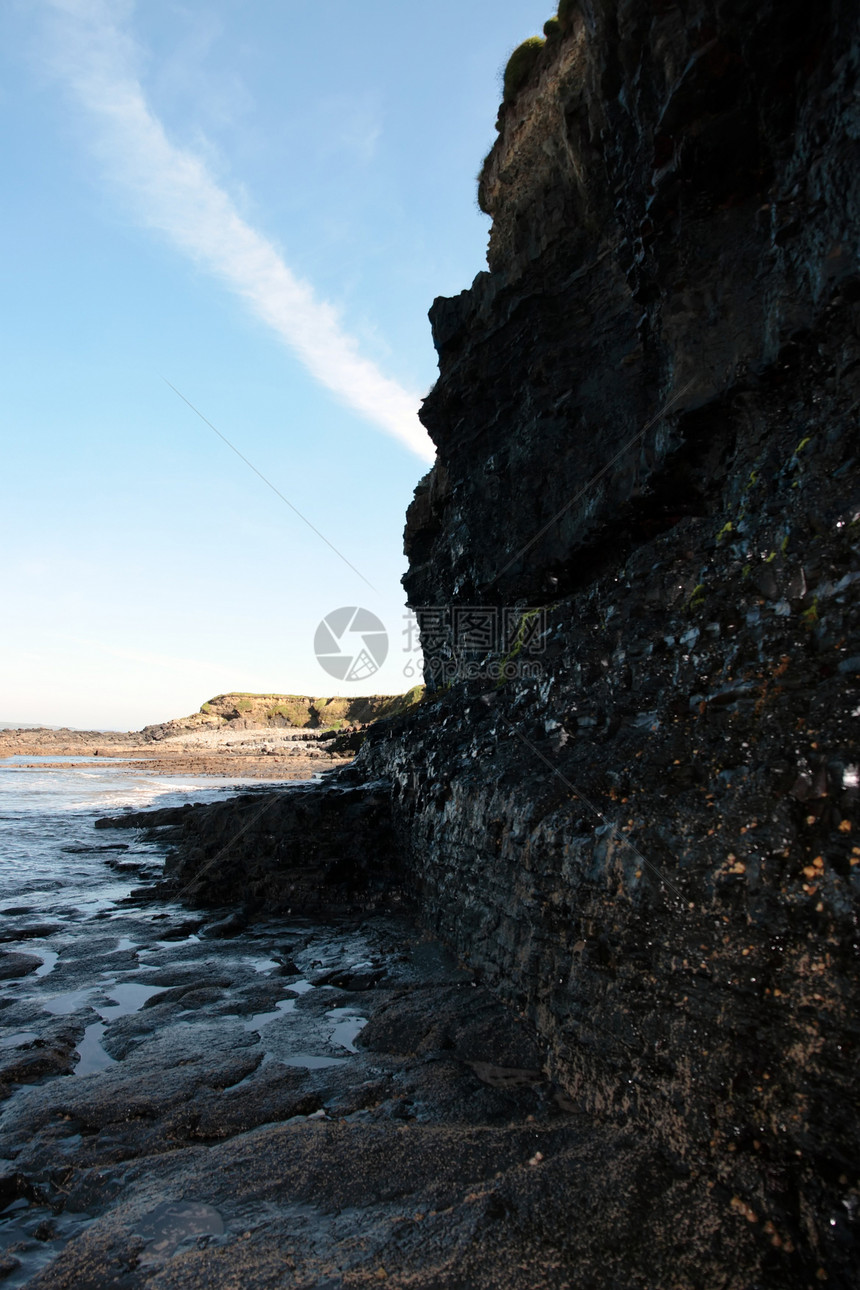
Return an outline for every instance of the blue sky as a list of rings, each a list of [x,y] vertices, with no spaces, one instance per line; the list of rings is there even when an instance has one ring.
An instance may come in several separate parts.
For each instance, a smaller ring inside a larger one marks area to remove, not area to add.
[[[433,454],[414,412],[437,372],[426,312],[435,296],[460,292],[484,266],[488,221],[476,208],[475,175],[494,136],[502,67],[512,47],[541,28],[553,5],[525,0],[438,0],[431,7],[351,0],[185,0],[9,0],[0,10],[0,141],[4,179],[0,364],[4,391],[0,523],[4,561],[3,629],[0,633],[0,719],[128,729],[192,711],[207,697],[228,690],[328,693],[399,692],[415,682],[416,654],[405,651],[402,538],[404,511]],[[330,610],[356,603],[379,615],[392,638],[388,661],[372,681],[336,683],[322,671],[313,653],[314,628]],[[204,424],[165,382],[173,384],[360,572],[364,581]]]

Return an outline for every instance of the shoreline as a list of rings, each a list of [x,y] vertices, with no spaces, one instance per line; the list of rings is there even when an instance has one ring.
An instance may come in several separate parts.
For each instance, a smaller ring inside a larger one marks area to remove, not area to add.
[[[561,1205],[547,1230],[538,1231],[546,1174],[575,1174],[599,1215],[607,1197],[591,1181],[593,1156],[614,1153],[618,1138],[576,1116],[545,1068],[545,1053],[532,1028],[501,1002],[404,908],[317,917],[249,917],[232,907],[195,911],[176,901],[140,901],[117,890],[116,879],[144,881],[163,866],[163,848],[143,836],[136,816],[118,843],[103,846],[91,825],[70,818],[72,833],[54,838],[59,858],[71,850],[85,869],[70,906],[64,881],[50,895],[9,891],[0,912],[8,1037],[0,1053],[0,1112],[5,1145],[0,1263],[5,1285],[57,1290],[80,1285],[124,1287],[239,1284],[257,1290],[276,1284],[357,1288],[384,1277],[390,1284],[449,1284],[451,1251],[458,1251],[471,1284],[516,1287],[527,1263],[541,1286],[562,1290],[560,1268],[573,1205]],[[597,1271],[606,1256],[602,1222],[581,1223],[584,1265]],[[489,1225],[487,1240],[474,1244],[475,1222]],[[613,1198],[613,1211],[623,1224],[624,1204]]]
[[[346,765],[353,758],[336,731],[261,727],[246,729],[200,730],[184,731],[159,739],[146,739],[138,732],[83,732],[39,730],[0,731],[0,767],[10,765],[10,758],[35,759],[15,761],[15,768],[48,770],[67,769],[98,758],[122,773],[155,774],[167,777],[203,776],[256,779],[262,781],[309,780],[322,771]]]

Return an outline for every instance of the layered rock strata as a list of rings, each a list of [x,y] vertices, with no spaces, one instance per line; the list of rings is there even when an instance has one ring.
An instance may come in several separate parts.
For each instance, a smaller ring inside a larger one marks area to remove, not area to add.
[[[239,899],[251,914],[264,912],[313,916],[368,912],[380,905],[390,909],[398,900],[406,876],[395,849],[392,828],[389,781],[350,783],[347,771],[332,782],[293,785],[282,790],[250,793],[210,805],[196,805],[126,814],[97,821],[95,828],[146,829],[173,849],[162,882],[154,888],[138,888],[135,899],[176,896],[203,907]]]
[[[860,1201],[856,997],[860,855],[856,718],[860,708],[860,490],[856,477],[860,363],[858,5],[625,3],[593,0],[543,50],[527,83],[500,115],[500,137],[481,175],[481,201],[493,217],[488,273],[431,312],[441,375],[421,414],[440,454],[408,513],[406,590],[423,619],[429,696],[415,714],[377,723],[351,772],[387,789],[392,853],[425,919],[495,988],[533,1021],[550,1049],[550,1068],[576,1106],[600,1122],[628,1126],[680,1162],[698,1196],[693,1236],[703,1284],[745,1285],[853,1286]],[[177,862],[184,879],[206,860],[209,898],[242,895],[242,873],[222,871],[203,816]],[[670,1254],[651,1251],[644,1231],[629,1250],[630,1284],[674,1285]],[[455,611],[480,611],[486,632],[459,638]],[[679,1187],[667,1184],[667,1214],[681,1206]]]

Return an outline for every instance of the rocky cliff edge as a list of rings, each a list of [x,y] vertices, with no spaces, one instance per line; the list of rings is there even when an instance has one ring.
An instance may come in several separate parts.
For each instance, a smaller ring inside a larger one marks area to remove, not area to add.
[[[537,1026],[572,1105],[592,1122],[623,1126],[665,1163],[640,1194],[641,1225],[617,1252],[607,1217],[605,1278],[590,1285],[848,1287],[856,1285],[859,1148],[856,999],[860,857],[856,715],[860,708],[860,492],[856,474],[860,365],[858,4],[593,1],[573,6],[499,116],[500,136],[481,174],[481,201],[493,217],[488,273],[431,312],[441,374],[421,413],[440,455],[408,513],[406,590],[422,624],[429,698],[411,715],[376,724],[348,776],[389,794],[385,849],[423,917],[497,991]],[[229,880],[218,886],[224,820],[210,841],[199,820],[181,879],[205,864],[208,899],[242,892],[233,854]],[[576,1272],[575,1254],[560,1252],[562,1270]]]

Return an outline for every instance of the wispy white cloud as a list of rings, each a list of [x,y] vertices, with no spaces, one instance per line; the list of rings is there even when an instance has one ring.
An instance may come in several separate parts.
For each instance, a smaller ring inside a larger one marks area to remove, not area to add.
[[[119,183],[133,202],[137,215],[231,287],[261,320],[271,326],[317,380],[343,402],[427,461],[434,459],[433,446],[417,418],[418,397],[382,373],[374,363],[360,354],[356,341],[345,331],[336,308],[317,298],[311,286],[293,273],[273,243],[250,226],[199,156],[173,143],[147,101],[136,68],[140,54],[126,26],[133,7],[125,0],[45,0],[52,15],[56,48],[52,64],[96,126],[95,145],[112,180]]]

